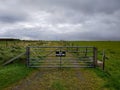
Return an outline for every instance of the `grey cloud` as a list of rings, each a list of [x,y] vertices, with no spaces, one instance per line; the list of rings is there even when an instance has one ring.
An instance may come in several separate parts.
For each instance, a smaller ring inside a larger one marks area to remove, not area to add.
[[[88,13],[94,13],[98,12],[109,13],[114,13],[115,11],[120,9],[120,0],[43,0],[45,1],[41,0],[37,0],[33,1],[34,0],[28,0],[30,1],[25,1],[25,2],[30,4],[30,5],[36,6],[38,8],[50,11],[54,11],[55,7],[56,8],[59,10],[64,9],[68,10],[70,9],[81,12]],[[31,7],[33,6],[29,6]]]
[[[27,39],[40,40],[38,39],[43,40],[41,39],[46,40],[52,40],[56,38],[54,38],[55,32],[50,31],[46,31],[42,29],[38,28],[23,28],[21,29],[17,29],[7,30],[4,34],[0,35],[0,36],[5,37],[10,37],[17,38],[26,39],[27,37]]]
[[[0,22],[5,23],[14,23],[24,21],[26,20],[26,16],[22,15],[24,16],[20,15],[18,15],[7,13],[9,14],[0,14]]]
[[[99,27],[94,28],[90,28],[90,29],[91,30],[82,32],[78,30],[79,31],[73,32],[75,31],[64,33],[57,33],[49,29],[50,30],[45,30],[45,28],[41,28],[41,30],[38,26],[37,28],[26,28],[20,29],[6,30],[8,31],[1,35],[0,36],[5,37],[12,37],[16,38],[15,37],[23,39],[27,39],[40,40],[120,40],[120,36],[119,35],[120,31],[119,28],[114,28],[114,31],[113,29],[111,30],[110,31],[109,28],[101,28],[101,30],[93,30],[98,28]],[[107,29],[109,30],[105,30],[106,29]],[[84,29],[85,31],[85,28]]]
[[[7,32],[0,33],[0,37],[11,37],[15,38],[15,37],[23,39],[33,39],[54,40],[120,40],[120,34],[119,36],[120,30],[120,0],[33,0],[10,0],[12,1],[6,0],[1,0],[0,3],[0,31],[1,29]],[[21,23],[23,27],[20,27],[22,26],[17,23],[19,22]],[[57,26],[60,24],[62,27]]]
[[[28,13],[29,12],[25,11],[25,7],[22,7],[22,3],[20,6],[19,1],[20,0],[10,0],[12,1],[6,0],[1,0],[0,3],[0,22],[3,23],[14,23],[24,21],[26,21],[28,17]]]

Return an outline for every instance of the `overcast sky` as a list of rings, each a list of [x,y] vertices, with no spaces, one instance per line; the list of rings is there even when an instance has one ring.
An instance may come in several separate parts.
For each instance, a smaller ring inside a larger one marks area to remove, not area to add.
[[[25,39],[40,40],[120,40],[120,0],[0,0],[0,38],[6,38],[4,37],[13,38]]]

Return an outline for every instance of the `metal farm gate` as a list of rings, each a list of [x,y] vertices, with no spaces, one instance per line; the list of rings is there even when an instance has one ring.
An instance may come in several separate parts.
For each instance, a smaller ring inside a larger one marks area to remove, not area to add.
[[[75,68],[84,67],[94,67],[96,66],[97,58],[97,51],[96,47],[88,47],[72,46],[55,46],[51,47],[53,46],[48,47],[44,46],[29,46],[26,51],[27,55],[27,66],[30,67],[77,67]]]

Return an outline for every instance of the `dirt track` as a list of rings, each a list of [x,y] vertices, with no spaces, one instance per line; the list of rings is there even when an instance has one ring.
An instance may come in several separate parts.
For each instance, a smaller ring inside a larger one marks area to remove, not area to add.
[[[93,72],[89,72],[89,71],[85,69],[69,68],[62,69],[54,68],[42,68],[40,69],[39,69],[30,76],[18,83],[15,84],[17,85],[14,85],[6,89],[7,90],[94,90],[98,89],[100,90],[99,83],[100,81],[101,83],[101,79],[97,78],[95,74]]]

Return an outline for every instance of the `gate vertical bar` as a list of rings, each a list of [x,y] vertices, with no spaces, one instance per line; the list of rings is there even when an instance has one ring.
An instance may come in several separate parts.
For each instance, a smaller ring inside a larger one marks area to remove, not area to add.
[[[93,47],[93,64],[95,68],[97,64],[97,48],[95,47]]]
[[[30,47],[27,47],[26,50],[27,59],[26,63],[29,68],[30,55]]]
[[[85,58],[87,55],[88,50],[86,46],[85,53]]]
[[[76,50],[78,57],[79,55],[79,51],[78,53],[79,49],[77,46]]]
[[[62,62],[61,60],[62,60],[61,54],[60,56],[60,69],[62,65],[61,66]],[[61,53],[61,47],[60,49],[60,55]]]

